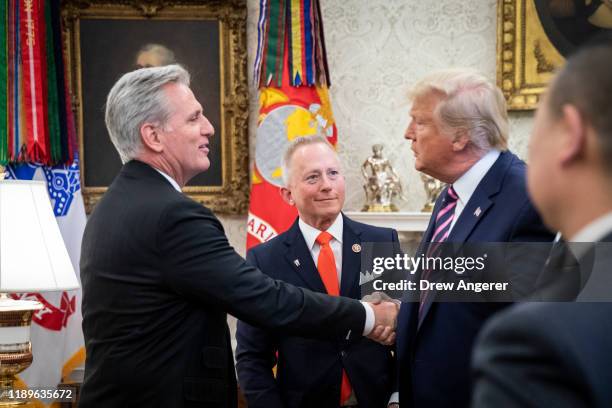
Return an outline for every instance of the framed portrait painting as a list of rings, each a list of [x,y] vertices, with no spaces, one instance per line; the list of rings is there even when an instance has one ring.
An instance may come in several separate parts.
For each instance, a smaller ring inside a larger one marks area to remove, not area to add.
[[[505,95],[510,109],[519,110],[535,109],[541,94],[545,89],[555,70],[563,65],[565,58],[584,43],[603,32],[612,31],[612,0],[498,0],[497,80]]]
[[[65,0],[62,8],[70,76],[70,86],[74,94],[81,166],[81,182],[86,207],[89,212],[100,198],[121,168],[121,161],[107,133],[104,121],[105,100],[113,84],[125,73],[138,68],[179,63],[191,73],[191,89],[202,105],[205,114],[215,128],[215,136],[211,138],[210,169],[191,180],[183,190],[187,194],[215,211],[228,214],[245,213],[248,205],[248,98],[246,72],[246,5],[240,1],[150,1],[140,0],[115,2],[101,1]]]

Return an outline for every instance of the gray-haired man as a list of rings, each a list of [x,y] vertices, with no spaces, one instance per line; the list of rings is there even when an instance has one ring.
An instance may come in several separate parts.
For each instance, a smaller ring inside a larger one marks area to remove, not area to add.
[[[106,122],[111,139],[125,165],[89,218],[82,243],[81,274],[83,289],[83,324],[87,355],[80,407],[215,407],[236,405],[236,383],[226,313],[265,327],[326,338],[372,334],[385,343],[393,341],[392,333],[397,307],[389,303],[374,305],[312,293],[271,279],[247,264],[229,245],[220,222],[209,210],[182,194],[180,189],[193,177],[209,168],[209,140],[215,132],[189,87],[189,74],[178,65],[141,69],[124,75],[113,87],[107,99]]]

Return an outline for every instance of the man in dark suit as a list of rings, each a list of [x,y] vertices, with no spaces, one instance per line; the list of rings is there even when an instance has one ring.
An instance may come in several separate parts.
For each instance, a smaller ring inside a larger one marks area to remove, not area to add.
[[[504,98],[500,90],[479,74],[471,71],[448,70],[432,74],[417,84],[412,95],[411,121],[405,137],[412,142],[416,169],[449,184],[437,199],[428,228],[425,232],[417,254],[430,256],[432,246],[445,242],[464,243],[550,241],[554,237],[545,228],[527,196],[524,163],[507,149],[508,124]],[[397,344],[399,398],[401,407],[466,407],[470,399],[469,364],[474,339],[485,320],[505,305],[504,303],[465,303],[435,302],[436,291],[421,291],[416,301],[402,304],[398,319]],[[426,271],[420,270],[421,279],[427,279]]]
[[[236,383],[226,313],[230,312],[241,319],[275,329],[323,338],[346,337],[350,340],[369,333],[387,344],[395,339],[392,331],[395,306],[389,303],[371,305],[354,300],[317,294],[273,280],[245,262],[228,243],[221,224],[211,211],[182,194],[180,189],[188,180],[209,167],[209,140],[214,131],[190,89],[188,72],[176,64],[163,67],[142,69],[123,75],[110,91],[106,106],[106,123],[110,136],[124,163],[123,168],[89,218],[82,243],[81,274],[83,289],[83,327],[87,356],[79,407],[236,407]]]
[[[478,340],[474,355],[474,407],[612,407],[612,302],[612,279],[610,268],[612,264],[612,114],[612,76],[609,71],[612,58],[612,37],[608,36],[579,50],[553,80],[537,111],[529,152],[528,188],[535,204],[542,214],[547,225],[560,231],[569,242],[569,247],[579,262],[582,288],[576,298],[577,303],[528,303],[515,306],[498,315],[485,326]]]
[[[373,242],[388,242],[399,249],[397,232],[391,229],[375,227],[353,221],[341,213],[345,194],[345,184],[339,160],[332,146],[320,135],[293,140],[283,157],[283,178],[286,185],[280,191],[286,203],[296,206],[299,216],[289,230],[269,241],[251,249],[247,255],[247,261],[273,278],[315,291],[360,299],[361,244]],[[309,339],[280,333],[239,321],[236,336],[238,345],[236,351],[238,378],[250,408],[336,408],[340,406],[385,407],[391,393],[393,370],[393,358],[389,348],[364,338],[347,339],[342,337],[331,340]],[[332,267],[328,277],[322,257],[326,256],[326,249],[331,249]],[[327,237],[328,242],[322,242],[320,237]],[[276,378],[272,370],[276,364]]]

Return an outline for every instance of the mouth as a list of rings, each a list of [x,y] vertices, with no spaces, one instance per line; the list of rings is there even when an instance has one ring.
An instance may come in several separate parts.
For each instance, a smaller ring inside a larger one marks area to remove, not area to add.
[[[210,150],[208,141],[207,142],[203,144],[198,146],[198,149],[202,151],[206,154],[208,154]]]
[[[338,199],[334,197],[330,198],[328,198],[318,199],[314,201],[321,202],[328,202],[335,201]]]

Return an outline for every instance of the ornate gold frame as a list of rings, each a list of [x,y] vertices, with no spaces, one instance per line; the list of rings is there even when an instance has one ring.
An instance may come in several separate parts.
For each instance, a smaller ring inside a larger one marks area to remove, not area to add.
[[[508,102],[508,108],[514,110],[530,110],[535,109],[540,96],[545,89],[548,82],[552,77],[555,69],[563,65],[564,59],[552,44],[546,34],[536,11],[534,0],[499,0],[497,14],[497,81]]]
[[[217,130],[222,142],[222,186],[188,186],[183,189],[192,198],[219,213],[232,214],[245,214],[248,207],[248,94],[246,68],[247,64],[246,31],[246,3],[240,0],[213,1],[124,0],[64,0],[62,10],[68,63],[70,71],[69,82],[73,95],[73,107],[77,123],[81,164],[81,183],[86,210],[90,212],[108,187],[89,187],[84,184],[85,179],[84,175],[86,159],[83,150],[84,130],[82,104],[82,93],[79,24],[82,18],[180,19],[191,20],[214,19],[219,21],[220,76],[221,88],[220,96],[221,128]]]

